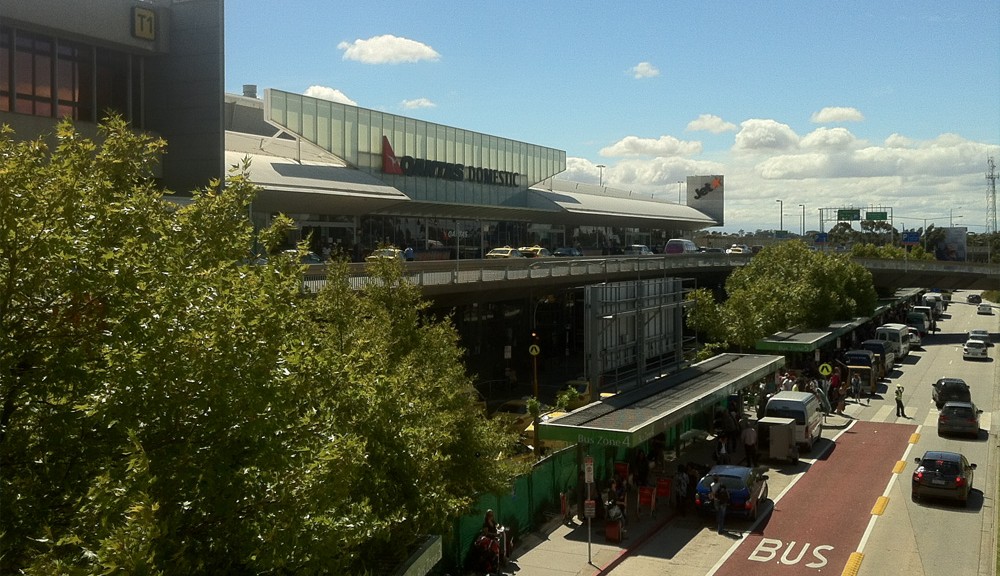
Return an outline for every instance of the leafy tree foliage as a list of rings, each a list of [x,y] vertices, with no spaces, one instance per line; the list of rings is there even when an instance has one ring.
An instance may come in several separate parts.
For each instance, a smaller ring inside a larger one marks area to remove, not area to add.
[[[788,241],[764,249],[746,266],[733,272],[726,282],[727,300],[717,304],[708,291],[695,290],[688,297],[694,304],[688,316],[688,325],[718,342],[726,342],[741,349],[751,349],[760,338],[795,326],[824,327],[834,320],[872,314],[877,300],[871,275],[865,268],[852,262],[846,256],[810,251],[802,241]]]
[[[303,573],[380,573],[421,534],[442,530],[480,491],[505,488],[516,470],[493,459],[515,439],[479,416],[450,323],[421,317],[422,305],[397,264],[379,267],[379,279],[362,295],[348,286],[344,264],[333,266],[327,288],[314,297],[304,292],[302,269],[294,255],[279,255],[260,265],[246,262],[255,235],[245,216],[256,189],[247,181],[245,165],[234,167],[226,186],[214,181],[183,207],[167,201],[150,176],[165,143],[132,133],[120,119],[103,124],[100,145],[79,136],[67,122],[59,125],[54,151],[39,141],[20,142],[6,126],[0,133],[0,497],[0,571],[32,574]],[[290,222],[280,217],[258,240],[272,249]]]

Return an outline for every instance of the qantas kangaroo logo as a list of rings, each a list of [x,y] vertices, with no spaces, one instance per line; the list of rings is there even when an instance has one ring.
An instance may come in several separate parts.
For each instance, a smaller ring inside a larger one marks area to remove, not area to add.
[[[702,187],[697,189],[694,198],[699,199],[706,195],[710,192],[715,190],[721,187],[722,183],[721,178],[715,176],[710,182],[706,182]]]
[[[383,136],[382,143],[383,172],[388,174],[403,175],[403,171],[398,158],[396,157],[391,145],[386,136]]]

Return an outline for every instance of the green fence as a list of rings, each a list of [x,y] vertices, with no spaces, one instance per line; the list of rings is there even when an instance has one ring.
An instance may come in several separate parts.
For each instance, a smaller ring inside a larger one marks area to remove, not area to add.
[[[582,460],[582,447],[572,446],[553,454],[535,464],[530,474],[517,478],[509,493],[481,495],[472,514],[456,519],[451,534],[444,539],[443,562],[448,570],[464,567],[473,542],[481,530],[486,510],[493,509],[498,522],[511,529],[516,539],[539,528],[549,519],[561,515],[561,494],[565,494],[569,505],[576,505],[579,500],[578,485],[582,475],[579,464]],[[626,448],[589,446],[587,454],[594,458],[594,476],[599,486],[612,476],[615,462],[630,461],[633,452]],[[664,432],[664,450],[673,450],[677,447],[681,434],[693,429],[709,429],[711,416],[704,413],[684,418],[680,424]],[[649,453],[648,443],[639,448]]]

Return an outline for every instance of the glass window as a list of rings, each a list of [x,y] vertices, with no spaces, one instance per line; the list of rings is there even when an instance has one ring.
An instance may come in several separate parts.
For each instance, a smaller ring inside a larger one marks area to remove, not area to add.
[[[313,142],[317,142],[316,132],[317,100],[312,98],[304,98],[302,110],[303,120],[302,130],[301,134],[308,141]]]
[[[11,36],[10,29],[5,27],[0,27],[0,111],[10,111],[10,106],[12,89],[11,84],[11,70],[10,65],[11,47],[10,49]]]
[[[287,122],[286,126],[293,132],[301,134],[302,126],[302,112],[303,98],[299,95],[289,95],[287,99]]]
[[[317,100],[317,137],[316,141],[319,146],[328,151],[332,151],[331,144],[331,106],[332,102],[321,100]]]
[[[97,113],[101,120],[108,112],[116,112],[129,119],[129,81],[131,77],[129,59],[126,54],[101,48],[97,48],[96,86],[97,90]]]

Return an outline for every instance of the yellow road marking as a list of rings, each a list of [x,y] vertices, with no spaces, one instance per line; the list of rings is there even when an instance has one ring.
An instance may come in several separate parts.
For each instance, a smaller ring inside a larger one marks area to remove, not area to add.
[[[877,500],[870,514],[877,515],[882,515],[889,501],[889,498],[885,496],[880,496]]]
[[[915,444],[919,442],[920,437],[920,433],[914,433],[910,436],[909,443],[911,444]]]
[[[896,462],[896,464],[893,469],[893,474],[898,474],[902,473],[905,468],[907,464],[905,461],[901,460]]]
[[[857,576],[864,554],[859,552],[853,552],[850,557],[842,572],[842,576]]]

